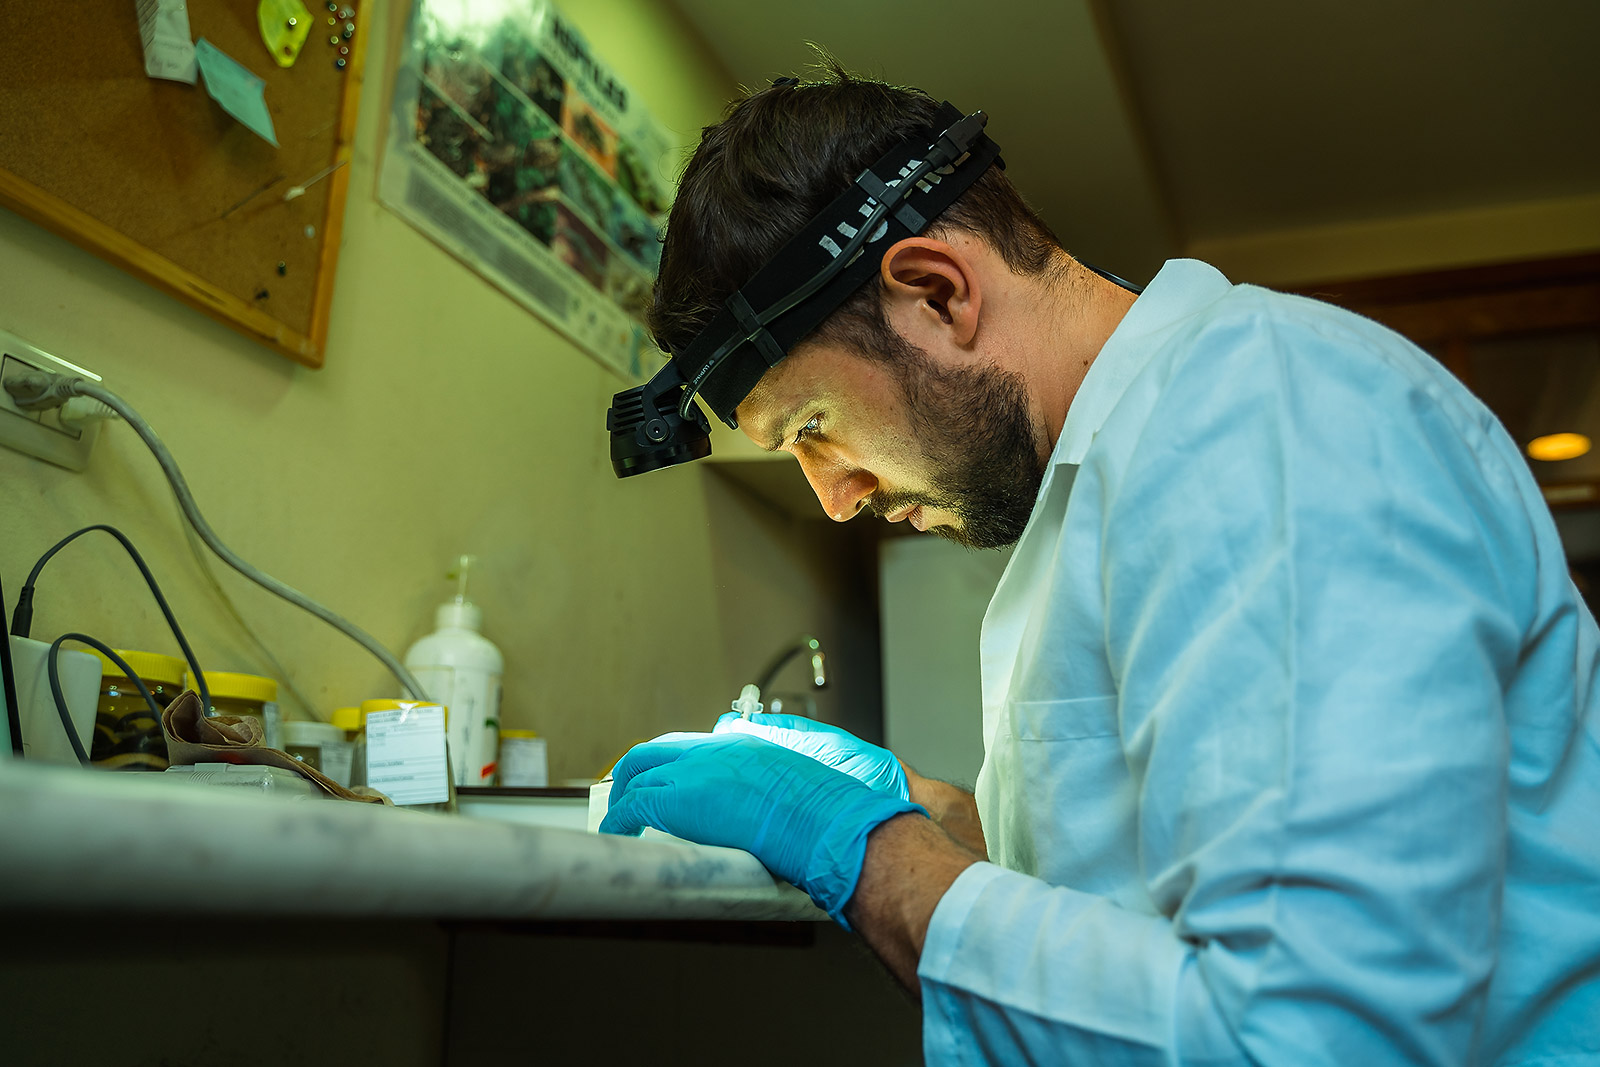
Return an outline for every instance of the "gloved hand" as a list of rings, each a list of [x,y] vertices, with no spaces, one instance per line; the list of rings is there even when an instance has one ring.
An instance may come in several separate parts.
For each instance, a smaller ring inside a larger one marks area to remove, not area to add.
[[[801,716],[780,714],[758,714],[746,720],[737,711],[722,715],[713,731],[717,736],[731,733],[757,736],[808,756],[854,777],[871,787],[909,801],[909,786],[901,764],[889,750],[864,741],[838,727]]]
[[[752,736],[728,733],[654,741],[631,748],[614,770],[609,810],[599,829],[604,833],[638,835],[646,825],[700,843],[728,846],[751,852],[775,875],[803,889],[836,921],[849,928],[841,914],[859,880],[869,833],[881,823],[903,812],[927,812],[907,800],[870,788],[849,775],[786,748]]]

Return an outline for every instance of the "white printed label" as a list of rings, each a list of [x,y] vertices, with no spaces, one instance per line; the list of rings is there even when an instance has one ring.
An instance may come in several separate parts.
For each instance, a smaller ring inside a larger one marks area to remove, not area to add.
[[[325,741],[320,744],[320,771],[341,786],[350,787],[354,745],[350,741]]]
[[[366,719],[367,751],[367,784],[389,796],[398,805],[441,803],[448,801],[448,789],[444,713],[441,707],[432,705],[369,713]]]
[[[502,787],[541,788],[548,786],[548,770],[546,740],[542,738],[502,738],[499,750],[499,780]]]

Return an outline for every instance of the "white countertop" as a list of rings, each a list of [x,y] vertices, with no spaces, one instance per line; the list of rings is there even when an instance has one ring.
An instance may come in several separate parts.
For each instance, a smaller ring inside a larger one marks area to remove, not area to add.
[[[111,906],[134,910],[275,915],[422,917],[448,919],[660,919],[809,920],[826,918],[801,891],[774,879],[749,853],[731,849],[600,835],[572,829],[421,812],[327,799],[287,799],[224,787],[167,781],[157,774],[123,774],[9,762],[0,764],[0,905],[12,908],[83,910]]]

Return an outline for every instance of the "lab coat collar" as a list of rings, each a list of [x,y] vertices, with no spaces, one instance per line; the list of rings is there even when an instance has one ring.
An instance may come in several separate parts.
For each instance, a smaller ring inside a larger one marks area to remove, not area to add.
[[[1074,397],[1049,465],[1080,466],[1093,440],[1132,382],[1160,346],[1149,342],[1151,337],[1220,298],[1233,287],[1226,277],[1212,266],[1191,258],[1169,260],[1135,301],[1099,352]]]
[[[1196,260],[1168,261],[1126,313],[1093,362],[1073,400],[1042,482],[1031,517],[1009,560],[985,616],[982,637],[985,741],[992,744],[996,712],[1007,694],[1034,595],[1042,587],[1036,576],[1047,573],[1076,475],[1094,439],[1132,383],[1162,346],[1158,336],[1227,294],[1233,286],[1217,269]]]

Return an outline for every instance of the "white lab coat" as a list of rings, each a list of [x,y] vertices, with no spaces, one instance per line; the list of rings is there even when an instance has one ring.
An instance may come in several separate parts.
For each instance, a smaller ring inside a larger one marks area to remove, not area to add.
[[[986,758],[976,789],[991,860],[962,874],[935,910],[920,966],[929,1064],[1600,1064],[1600,704],[1594,693],[1600,633],[1572,587],[1552,521],[1518,451],[1491,414],[1435,362],[1393,333],[1327,305],[1232,284],[1205,264],[1175,260],[1161,271],[1104,347],[1075,398],[1034,513],[985,617],[982,651]]]

